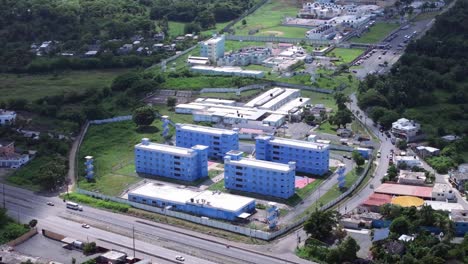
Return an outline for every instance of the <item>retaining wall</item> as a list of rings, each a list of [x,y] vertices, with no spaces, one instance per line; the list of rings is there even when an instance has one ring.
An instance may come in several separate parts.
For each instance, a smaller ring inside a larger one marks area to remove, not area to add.
[[[26,233],[19,237],[7,243],[7,245],[13,247],[18,245],[24,242],[30,238],[38,233],[37,229],[38,228],[34,227]]]

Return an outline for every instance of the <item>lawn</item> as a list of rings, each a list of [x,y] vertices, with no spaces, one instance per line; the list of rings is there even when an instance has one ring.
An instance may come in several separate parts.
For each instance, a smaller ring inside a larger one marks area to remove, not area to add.
[[[307,214],[309,214],[317,208],[319,208],[324,205],[332,201],[341,195],[344,191],[343,191],[338,188],[338,184],[336,184],[329,190],[324,194],[314,203],[310,206],[302,213],[298,216],[296,217],[297,219],[301,218]],[[345,175],[346,182],[344,187],[349,188],[357,180],[359,175],[357,174],[355,169],[352,170],[352,171]]]
[[[78,159],[79,171],[79,175],[82,176],[84,169],[83,161],[85,156],[90,155],[95,157],[95,173],[96,177],[95,182],[87,182],[84,178],[80,178],[79,183],[79,187],[85,189],[95,191],[109,195],[118,195],[130,185],[140,180],[141,178],[128,175],[117,175],[116,171],[132,163],[134,158],[134,145],[140,142],[142,138],[146,137],[155,142],[164,142],[161,134],[162,128],[161,121],[157,120],[153,123],[154,132],[138,132],[133,122],[129,121],[99,125],[94,125],[90,126],[79,152]]]
[[[428,12],[426,13],[422,13],[418,14],[414,19],[411,20],[414,22],[422,21],[426,20],[430,20],[436,17],[440,12]]]
[[[356,37],[355,37],[350,40],[351,42],[362,43],[378,43],[384,38],[391,32],[400,26],[396,23],[391,23],[379,22],[374,25],[375,26],[370,27],[370,30],[362,35],[360,38]]]
[[[199,97],[215,98],[220,99],[237,100],[241,101],[245,101],[252,97],[256,96],[257,95],[263,91],[261,90],[253,89],[255,90],[250,90],[242,92],[241,92],[240,96],[239,96],[234,93],[204,93],[199,95]]]
[[[32,101],[47,96],[61,94],[65,92],[74,91],[78,92],[83,91],[89,88],[96,88],[101,89],[107,87],[109,87],[115,77],[125,72],[126,70],[118,69],[120,70],[101,70],[79,71],[70,71],[54,74],[33,75],[15,74],[0,74],[0,94],[2,95],[0,100],[5,100],[15,98],[23,98]]]
[[[36,175],[42,165],[47,162],[48,158],[43,156],[38,156],[32,160],[26,165],[17,170],[12,175],[7,178],[7,182],[14,185],[34,191],[39,191],[40,189],[37,181],[36,180]]]
[[[223,192],[227,191],[226,190],[224,186],[224,179],[221,180],[211,185],[208,189],[208,190],[212,190],[213,191],[218,190]]]
[[[363,49],[347,48],[336,48],[327,54],[327,56],[340,58],[340,61],[334,64],[338,64],[349,63],[355,59],[365,51]]]
[[[326,121],[319,126],[318,131],[324,133],[332,134],[335,135],[336,133],[337,127],[336,125],[332,125],[328,122],[330,121]]]
[[[301,201],[308,197],[311,193],[317,189],[320,184],[325,180],[321,178],[316,178],[313,182],[301,189],[296,189],[295,194],[295,195],[291,197],[287,200],[287,204],[294,205],[298,204]]]
[[[290,16],[295,17],[299,9],[296,6],[295,1],[269,1],[253,13],[245,18],[247,23],[244,27],[240,21],[233,26],[236,35],[248,35],[249,30],[259,30],[258,35],[266,35],[268,36],[273,34],[277,36],[286,37],[304,37],[304,35],[307,30],[303,28],[294,28],[281,26],[282,19],[286,16]]]
[[[169,35],[173,37],[176,37],[181,35],[185,35],[184,31],[185,23],[172,21],[170,21],[168,22],[169,28]]]
[[[314,92],[313,91],[301,90],[301,95],[304,97],[310,98],[311,100],[311,104],[323,104],[328,108],[336,109],[336,104],[332,94],[326,94]]]

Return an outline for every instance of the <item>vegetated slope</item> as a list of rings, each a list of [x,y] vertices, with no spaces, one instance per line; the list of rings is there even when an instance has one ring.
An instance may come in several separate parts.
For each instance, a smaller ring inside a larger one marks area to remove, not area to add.
[[[21,68],[33,60],[34,54],[30,51],[32,43],[52,40],[61,42],[59,50],[81,52],[86,51],[88,45],[94,45],[100,42],[104,49],[112,49],[115,43],[103,41],[119,39],[128,39],[137,34],[148,38],[160,30],[168,32],[167,20],[172,20],[184,22],[192,22],[199,29],[215,28],[216,22],[224,22],[237,17],[254,4],[255,0],[207,0],[203,1],[191,0],[53,0],[1,0],[0,5],[0,50],[1,69]]]
[[[467,101],[468,97],[467,91],[468,85],[468,41],[468,0],[460,0],[451,10],[438,17],[433,27],[425,36],[409,45],[406,52],[392,69],[390,74],[381,77],[370,76],[360,85],[359,104],[365,108],[378,106],[390,109],[404,115],[409,115],[424,123],[426,132],[434,134],[443,129],[440,134],[451,133],[462,133],[468,131]]]
[[[421,39],[410,43],[405,53],[387,76],[369,76],[360,84],[358,99],[361,107],[368,110],[372,118],[387,127],[396,119],[401,116],[422,122],[424,132],[428,134],[431,143],[442,148],[446,146],[435,139],[446,134],[455,134],[460,135],[468,133],[468,41],[468,0],[459,0],[454,7],[441,15],[437,16],[435,24]],[[463,144],[458,144],[451,153],[456,152],[461,153]],[[461,162],[463,157],[455,156],[455,160]]]

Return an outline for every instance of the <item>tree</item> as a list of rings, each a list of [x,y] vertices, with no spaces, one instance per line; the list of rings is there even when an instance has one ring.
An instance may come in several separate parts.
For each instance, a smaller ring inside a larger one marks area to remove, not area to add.
[[[343,109],[339,109],[334,116],[330,119],[331,123],[338,126],[338,129],[341,125],[344,127],[346,127],[346,123],[347,124],[352,122],[352,115],[351,111],[346,108],[341,108]]]
[[[399,235],[408,234],[410,228],[410,224],[406,217],[405,216],[401,216],[396,218],[392,221],[392,222],[390,226],[390,231]]]
[[[114,91],[123,91],[131,87],[133,83],[137,81],[141,78],[137,73],[131,72],[130,73],[126,73],[118,76],[114,79],[110,88]]]
[[[244,18],[242,21],[242,25],[244,26],[247,25],[247,22]]]
[[[398,169],[394,166],[396,165],[392,165],[388,167],[387,172],[388,176],[390,181],[395,181],[395,180],[398,175]]]
[[[406,150],[407,148],[407,141],[405,140],[401,140],[401,139],[397,141],[396,145],[398,149],[402,150]]]
[[[83,253],[89,255],[87,254],[92,254],[96,252],[97,246],[96,248],[96,244],[95,242],[91,242],[89,243],[85,243],[83,247]]]
[[[346,108],[346,105],[344,105],[350,101],[348,97],[344,94],[344,93],[338,92],[334,94],[334,98],[339,110]]]
[[[138,108],[133,112],[133,120],[136,124],[136,125],[140,127],[144,126],[148,126],[152,124],[156,117],[154,111],[151,107],[147,106],[142,107]]]
[[[353,151],[352,153],[352,157],[358,167],[362,167],[360,166],[364,165],[365,161],[364,157],[358,152],[357,151]]]
[[[36,219],[32,219],[29,223],[29,226],[32,228],[36,226],[38,222]]]
[[[357,253],[361,247],[357,244],[356,240],[351,237],[348,236],[339,246],[341,254],[342,260],[352,262],[357,259]]]
[[[167,106],[170,108],[176,107],[175,106],[177,102],[177,99],[174,97],[168,97],[167,100]]]
[[[330,236],[334,227],[338,224],[338,213],[335,211],[322,211],[317,209],[314,210],[304,225],[304,229],[312,238],[320,240],[324,240]]]

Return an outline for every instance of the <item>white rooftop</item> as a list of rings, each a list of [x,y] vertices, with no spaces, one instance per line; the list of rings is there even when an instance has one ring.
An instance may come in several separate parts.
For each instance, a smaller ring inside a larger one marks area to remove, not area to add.
[[[446,211],[459,210],[463,210],[463,206],[461,204],[457,203],[451,203],[440,201],[434,201],[426,200],[428,201],[424,201],[424,204],[431,206],[434,210],[442,210]]]
[[[296,93],[299,97],[300,91],[301,90],[295,89],[285,89],[285,91],[276,97],[264,104],[265,105],[260,106],[260,108],[268,109],[272,108],[276,105],[280,103],[281,103],[281,101],[286,99],[288,97]]]
[[[191,103],[189,104],[180,104],[176,105],[176,108],[183,108],[197,110],[203,110],[207,108],[206,106],[195,104],[191,104]]]
[[[149,183],[137,188],[129,193],[136,195],[154,199],[162,200],[174,203],[183,204],[191,204],[195,205],[199,204],[200,206],[217,208],[229,211],[237,211],[255,200],[251,198],[223,193],[222,192],[206,191],[201,192],[193,190],[165,185],[152,183]],[[193,198],[193,204],[191,201]]]
[[[269,142],[276,145],[289,146],[300,148],[317,150],[321,150],[328,149],[330,145],[325,144],[307,141],[289,139],[283,138],[279,138],[275,137]]]
[[[218,208],[229,211],[237,211],[249,204],[255,201],[255,199],[219,192],[209,191],[205,191],[198,194],[194,199],[199,199],[199,203],[203,198],[205,200],[204,207],[210,206],[211,207]]]
[[[199,194],[198,192],[192,190],[181,188],[176,188],[171,186],[165,185],[161,185],[153,183],[148,183],[131,191],[130,194],[142,196],[150,198],[156,198],[160,200],[170,201],[174,203],[184,204],[192,198]]]
[[[177,128],[187,131],[199,132],[207,134],[216,135],[233,135],[237,133],[237,132],[231,130],[216,128],[187,124],[176,124]]]
[[[269,90],[256,97],[250,101],[245,104],[244,106],[249,107],[253,107],[260,106],[264,104],[273,98],[284,92],[285,89],[283,88],[276,87],[274,88]]]
[[[289,112],[295,108],[300,107],[310,102],[310,98],[298,97],[300,98],[296,98],[289,102],[284,105],[277,110],[276,113],[284,114],[288,114]]]
[[[146,145],[140,143],[136,145],[135,146],[136,149],[146,150],[155,151],[166,153],[183,156],[191,156],[195,155],[195,153],[192,149],[188,148],[184,148],[175,146],[161,144],[150,142]]]
[[[229,105],[234,104],[237,102],[234,100],[221,99],[209,98],[199,98],[194,101],[196,102],[204,102],[218,104],[223,104]]]
[[[256,74],[262,74],[263,72],[264,71],[252,70],[245,70],[240,67],[234,66],[227,66],[217,67],[202,65],[198,65],[191,68],[194,70],[207,70],[215,72],[233,73],[237,73]]]
[[[264,123],[267,122],[277,122],[284,118],[285,116],[281,114],[271,114],[271,115],[264,119],[263,121]]]
[[[228,161],[228,164],[232,164],[247,167],[251,167],[269,170],[272,170],[282,172],[289,172],[295,170],[295,166],[291,167],[290,166],[289,164],[285,164],[267,161],[252,159],[242,158],[239,160],[234,160]]]

